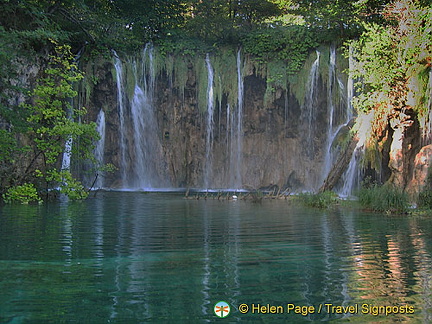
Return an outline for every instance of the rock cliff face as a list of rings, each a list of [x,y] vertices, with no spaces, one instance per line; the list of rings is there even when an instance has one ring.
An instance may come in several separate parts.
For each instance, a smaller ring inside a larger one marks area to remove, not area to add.
[[[353,93],[352,82],[344,72],[348,62],[332,47],[323,47],[318,51],[311,53],[302,70],[294,76],[284,75],[283,69],[272,70],[272,66],[254,63],[240,52],[228,51],[222,54],[211,54],[186,57],[162,57],[148,44],[143,52],[131,57],[114,55],[112,60],[92,61],[82,66],[87,76],[81,87],[79,103],[88,109],[88,120],[97,121],[102,109],[105,118],[104,137],[98,148],[104,154],[97,154],[103,163],[111,163],[118,169],[113,173],[104,175],[97,184],[106,188],[145,189],[156,188],[246,189],[272,187],[294,191],[307,190],[317,191],[323,184],[327,176],[336,174],[340,180],[332,179],[331,187],[336,190],[349,192],[362,179],[347,172],[358,174],[360,149],[356,147],[350,161],[351,152],[355,146],[350,140],[353,112],[350,102]],[[426,166],[429,162],[428,147],[420,151],[418,122],[400,136],[400,147],[396,148],[396,133],[389,130],[389,137],[381,139],[381,174],[366,169],[364,175],[371,175],[382,181],[404,179],[402,186],[417,192],[424,182]],[[341,170],[332,170],[332,166],[339,163]],[[347,155],[341,160],[341,154]]]
[[[311,54],[302,71],[282,84],[272,83],[266,66],[252,64],[241,52],[226,54],[223,58],[214,56],[178,58],[171,67],[164,63],[157,63],[157,54],[153,48],[147,46],[143,53],[135,57],[115,58],[111,61],[101,61],[89,63],[83,68],[93,81],[90,85],[82,85],[80,103],[89,110],[88,120],[96,121],[101,108],[105,114],[105,130],[103,162],[113,164],[119,170],[104,177],[103,188],[164,188],[191,187],[208,189],[225,188],[257,188],[277,185],[280,189],[303,190],[315,190],[320,186],[326,175],[326,159],[334,159],[331,138],[338,129],[349,120],[346,76],[342,74],[343,65],[336,63],[336,52],[328,49]],[[175,64],[184,64],[183,70]]]

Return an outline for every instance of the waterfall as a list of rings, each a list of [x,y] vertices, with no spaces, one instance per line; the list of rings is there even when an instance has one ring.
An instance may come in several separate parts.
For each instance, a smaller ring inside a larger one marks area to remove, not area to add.
[[[311,67],[306,87],[306,92],[304,106],[302,110],[306,113],[307,127],[306,149],[308,157],[312,157],[314,153],[314,130],[315,126],[314,123],[316,115],[317,101],[317,89],[319,74],[319,70],[320,53],[317,49],[316,54],[316,58]]]
[[[161,146],[157,121],[155,112],[153,99],[155,90],[155,77],[153,53],[153,47],[147,43],[142,53],[141,64],[134,63],[135,82],[134,92],[130,107],[133,130],[133,150],[135,155],[132,163],[133,177],[128,186],[137,189],[146,189],[164,186],[166,183],[163,178],[159,173],[158,163],[162,163]],[[137,70],[139,66],[142,70]]]
[[[65,148],[63,154],[61,170],[70,170],[71,156],[71,152],[73,141],[71,136],[69,136],[66,141],[65,144]]]
[[[330,56],[328,76],[327,94],[328,114],[328,128],[326,146],[325,157],[324,162],[323,179],[325,179],[330,171],[333,161],[332,147],[333,141],[337,133],[333,131],[334,114],[333,89],[335,85],[335,81],[336,55],[336,49],[333,43],[330,47]]]
[[[370,114],[365,116],[360,116],[357,122],[359,125],[358,135],[360,139],[356,146],[352,155],[347,169],[342,177],[343,185],[338,194],[343,197],[348,197],[353,194],[353,190],[359,187],[362,175],[359,166],[359,162],[364,152],[364,145],[366,140],[366,136],[370,133],[370,129],[372,121]],[[353,118],[353,109],[352,102],[354,95],[354,81],[351,72],[348,73],[347,89],[346,122],[347,123]],[[354,60],[353,49],[350,44],[349,51],[349,56],[348,60],[349,66],[349,71],[353,70]]]
[[[106,129],[105,115],[104,111],[101,109],[99,113],[96,122],[97,130],[98,134],[99,132],[100,138],[97,142],[95,147],[94,154],[95,158],[98,163],[98,166],[102,166],[104,162],[105,137],[105,127]],[[95,188],[102,188],[103,186],[103,176],[102,172],[98,172],[98,177],[95,184]]]
[[[160,135],[154,105],[155,81],[156,77],[153,54],[154,50],[152,45],[147,44],[139,57],[131,59],[128,63],[128,69],[124,69],[121,61],[114,51],[115,60],[114,64],[116,71],[117,93],[119,120],[119,139],[120,159],[119,163],[122,183],[122,188],[145,189],[160,188],[169,184],[160,171],[163,167],[165,162],[162,156],[162,148],[159,136]],[[126,89],[133,89],[133,91],[126,91]],[[124,75],[126,70],[129,75]]]
[[[328,128],[327,135],[323,168],[323,176],[322,181],[325,181],[330,172],[334,162],[337,152],[334,152],[333,144],[338,134],[343,127],[348,125],[353,116],[352,100],[354,93],[354,83],[350,73],[348,76],[347,86],[346,88],[336,73],[336,48],[333,44],[330,48],[329,69],[328,76],[327,97],[328,107]],[[351,168],[348,179],[343,179],[346,181],[352,181],[356,182],[354,175],[356,171]],[[336,90],[336,86],[339,90],[340,103],[334,103],[334,95]],[[350,163],[349,168],[356,167],[355,158],[359,153],[357,150],[357,154],[353,156]],[[349,65],[351,70],[353,62],[352,50],[350,47]],[[336,115],[336,105],[341,107]],[[348,186],[345,190],[352,190],[348,187],[352,185],[345,184]]]
[[[153,152],[154,154],[158,148],[158,144],[155,135],[157,133],[157,126],[151,103],[149,99],[148,89],[143,90],[139,85],[136,85],[131,106],[131,114],[133,122],[133,132],[135,157],[133,162],[134,166],[134,181],[133,186],[136,188],[151,188],[159,185],[157,178],[157,173],[155,169]]]
[[[353,193],[354,189],[357,189],[360,183],[361,175],[361,171],[358,165],[361,157],[363,153],[363,146],[358,144],[355,148],[351,158],[347,169],[342,177],[343,182],[343,186],[338,194],[342,197],[350,197]]]
[[[343,197],[348,197],[353,194],[353,190],[359,187],[362,176],[361,167],[360,169],[359,163],[363,155],[365,150],[365,146],[366,142],[372,131],[372,126],[374,118],[374,112],[372,111],[367,114],[363,114],[357,117],[356,128],[356,134],[358,141],[354,150],[351,157],[350,162],[347,169],[342,177],[343,185],[338,194]]]
[[[210,179],[212,178],[212,160],[213,156],[212,151],[213,146],[214,130],[214,87],[214,74],[213,69],[211,65],[209,54],[206,54],[206,59],[205,59],[207,70],[208,75],[207,94],[207,113],[206,136],[205,169],[204,174],[204,186],[207,190],[211,185]]]
[[[61,170],[70,170],[71,158],[72,153],[72,149],[73,141],[72,136],[68,136],[65,142],[65,147],[63,153],[62,161]],[[71,120],[72,120],[72,113],[69,109],[67,113],[68,115],[68,119]],[[72,102],[71,105],[72,107]]]
[[[122,186],[125,187],[127,179],[127,171],[126,154],[127,150],[126,137],[125,110],[125,99],[124,101],[125,93],[123,79],[123,68],[122,63],[120,59],[115,51],[113,51],[115,61],[114,65],[116,72],[117,96],[118,107],[119,121],[119,138],[120,160],[120,165],[119,165],[122,183]]]
[[[242,186],[242,179],[241,175],[242,163],[242,147],[243,141],[242,136],[243,110],[243,106],[244,86],[242,70],[241,52],[238,49],[236,62],[237,66],[237,82],[238,86],[237,97],[237,111],[235,119],[233,115],[233,121],[231,124],[231,139],[230,162],[230,188],[240,189]]]
[[[346,91],[345,86],[336,73],[336,49],[335,45],[330,45],[329,70],[328,75],[327,98],[328,120],[328,127],[324,160],[323,171],[323,182],[328,175],[334,162],[335,154],[332,149],[334,141],[341,129],[348,124],[352,117],[352,107],[351,102],[353,94],[353,84],[352,79],[348,78],[348,86]],[[339,90],[339,95],[341,99],[339,103],[334,103],[334,95],[336,86]],[[341,111],[337,114],[335,114],[336,110],[335,104],[343,105],[345,111]],[[341,120],[340,116],[345,117]]]

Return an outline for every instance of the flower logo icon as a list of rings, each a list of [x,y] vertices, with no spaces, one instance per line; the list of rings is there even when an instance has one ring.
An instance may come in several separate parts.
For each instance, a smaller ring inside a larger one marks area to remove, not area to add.
[[[214,307],[214,311],[215,315],[221,318],[223,318],[229,315],[230,311],[230,307],[229,304],[224,301],[219,301],[221,302],[216,303]]]

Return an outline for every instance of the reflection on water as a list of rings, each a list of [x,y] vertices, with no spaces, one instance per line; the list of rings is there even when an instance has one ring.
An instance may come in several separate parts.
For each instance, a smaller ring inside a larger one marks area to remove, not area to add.
[[[214,303],[224,300],[232,306],[228,321],[342,321],[391,323],[396,322],[432,322],[431,286],[432,263],[431,257],[432,247],[431,218],[395,217],[340,210],[320,211],[296,207],[285,201],[265,201],[261,204],[240,201],[188,200],[177,194],[117,192],[102,194],[83,203],[63,203],[38,206],[4,206],[0,211],[0,322],[89,322],[94,323],[121,322],[136,323],[150,321],[160,322],[185,321],[211,322],[217,320],[213,310]],[[251,305],[278,305],[314,306],[316,311],[306,314],[241,314],[236,308],[243,303]],[[385,306],[398,313],[385,316],[379,306]],[[356,315],[347,311],[349,306],[358,306]],[[327,312],[326,303],[336,307]],[[341,313],[341,306],[347,310]]]

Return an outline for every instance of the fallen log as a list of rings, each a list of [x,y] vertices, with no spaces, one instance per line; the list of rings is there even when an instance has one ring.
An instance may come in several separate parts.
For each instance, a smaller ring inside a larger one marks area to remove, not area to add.
[[[358,142],[358,138],[355,136],[346,147],[332,168],[328,175],[324,181],[323,185],[319,189],[319,193],[332,190],[342,176],[349,164],[353,154]]]

